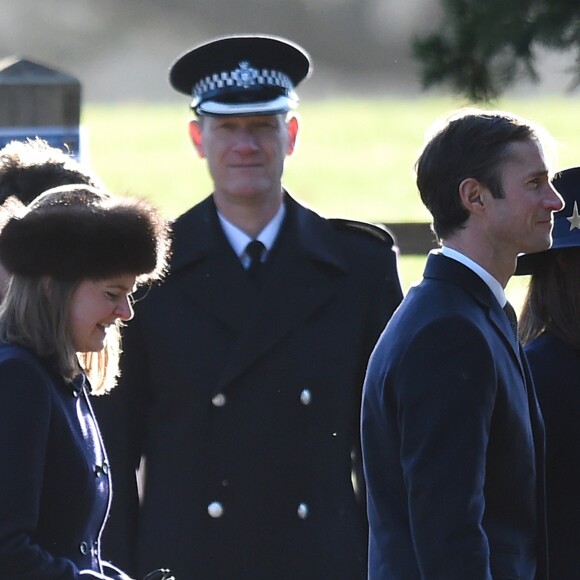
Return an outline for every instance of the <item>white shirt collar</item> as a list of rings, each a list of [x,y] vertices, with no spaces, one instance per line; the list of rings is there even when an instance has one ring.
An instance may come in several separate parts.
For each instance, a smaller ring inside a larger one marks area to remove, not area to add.
[[[261,241],[265,247],[264,255],[262,259],[264,260],[270,252],[279,232],[286,212],[284,203],[282,203],[276,214],[255,238],[252,238],[234,224],[228,220],[218,211],[218,216],[225,235],[237,256],[242,258],[248,243],[254,239]]]
[[[483,268],[466,255],[449,247],[443,246],[440,251],[440,253],[447,257],[455,260],[461,263],[470,269],[480,277],[484,281],[496,298],[502,308],[506,305],[507,299],[503,288],[497,279],[496,279]]]

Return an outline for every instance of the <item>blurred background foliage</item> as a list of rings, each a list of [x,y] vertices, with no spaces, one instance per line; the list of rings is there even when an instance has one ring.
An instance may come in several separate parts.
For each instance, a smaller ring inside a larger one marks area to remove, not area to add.
[[[59,67],[78,78],[83,85],[86,102],[151,101],[178,101],[166,82],[168,66],[176,56],[191,46],[212,37],[241,32],[258,32],[286,36],[303,45],[313,56],[314,74],[301,91],[307,98],[368,97],[421,93],[421,76],[430,71],[438,93],[445,94],[451,89],[466,95],[469,86],[464,79],[482,78],[481,67],[489,67],[489,78],[497,83],[496,71],[504,72],[505,56],[528,59],[523,64],[533,64],[541,84],[536,86],[525,77],[516,76],[516,85],[501,84],[501,88],[523,93],[532,89],[563,93],[571,83],[570,69],[578,70],[579,17],[580,5],[577,0],[409,0],[226,0],[35,0],[0,0],[0,57],[16,55]],[[431,69],[415,59],[413,44],[417,41],[437,42],[438,52],[428,45]]]

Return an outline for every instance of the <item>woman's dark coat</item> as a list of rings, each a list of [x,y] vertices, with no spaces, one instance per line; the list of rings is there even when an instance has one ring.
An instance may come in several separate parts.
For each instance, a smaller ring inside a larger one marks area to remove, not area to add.
[[[527,346],[526,351],[534,379],[546,429],[546,495],[550,578],[572,580],[580,578],[580,351],[549,333],[545,333]]]
[[[79,570],[102,571],[100,559],[100,537],[108,510],[110,488],[107,461],[98,430],[86,393],[84,376],[80,375],[74,384],[67,384],[46,365],[23,347],[0,344],[0,578],[4,580],[79,580]]]

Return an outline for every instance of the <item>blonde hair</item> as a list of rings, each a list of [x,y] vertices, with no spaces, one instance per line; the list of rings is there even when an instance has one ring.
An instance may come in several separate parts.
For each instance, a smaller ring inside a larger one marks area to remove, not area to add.
[[[67,382],[71,382],[81,372],[85,372],[91,384],[91,394],[104,394],[115,386],[119,371],[120,339],[120,321],[110,327],[106,336],[104,348],[99,352],[77,353],[73,345],[69,325],[71,299],[80,281],[71,282],[49,277],[33,277],[13,275],[9,282],[6,294],[0,308],[0,340],[19,344],[29,349],[40,358],[46,360]]]

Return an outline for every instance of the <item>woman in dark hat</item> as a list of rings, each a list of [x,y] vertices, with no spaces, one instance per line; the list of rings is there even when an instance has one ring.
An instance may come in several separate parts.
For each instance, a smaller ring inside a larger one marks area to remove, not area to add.
[[[548,533],[550,578],[561,579],[580,578],[580,330],[580,215],[578,209],[580,198],[580,166],[557,173],[553,183],[566,202],[565,208],[555,216],[552,248],[545,252],[523,255],[518,258],[517,274],[532,274],[521,315],[520,333],[532,371],[546,428],[546,478]]]
[[[11,276],[5,298],[0,308],[0,460],[0,578],[15,580],[71,580],[85,578],[129,578],[100,559],[100,538],[110,505],[110,477],[107,458],[87,395],[107,392],[116,382],[120,341],[119,327],[133,316],[131,295],[137,285],[159,279],[164,272],[169,245],[168,227],[153,207],[141,200],[114,196],[82,184],[48,190],[27,207],[12,197],[0,209],[0,260]]]

